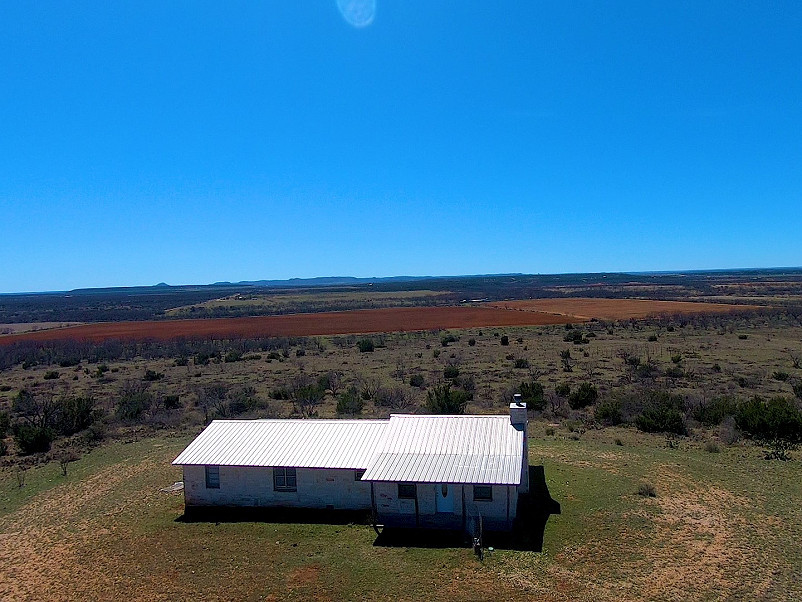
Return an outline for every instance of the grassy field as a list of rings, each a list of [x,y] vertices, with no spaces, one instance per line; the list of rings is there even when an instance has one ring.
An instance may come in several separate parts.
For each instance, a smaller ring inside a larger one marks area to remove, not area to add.
[[[250,315],[256,314],[307,311],[318,311],[338,309],[392,307],[407,306],[430,303],[451,297],[451,291],[414,290],[406,291],[380,291],[366,290],[362,287],[354,287],[353,290],[329,291],[324,290],[296,292],[283,292],[279,294],[256,294],[240,293],[195,304],[167,309],[165,315],[171,317],[191,317],[207,313],[222,312],[235,313],[246,312]]]
[[[713,454],[686,440],[677,449],[667,448],[664,439],[623,428],[589,431],[580,436],[559,427],[548,436],[546,422],[531,424],[531,463],[544,465],[551,495],[562,505],[562,514],[549,517],[541,553],[497,549],[480,563],[467,548],[380,547],[372,529],[365,525],[292,524],[263,522],[187,523],[178,520],[183,511],[181,494],[161,491],[181,477],[170,461],[192,437],[187,434],[105,444],[69,466],[66,478],[54,462],[29,469],[21,489],[11,468],[0,471],[0,600],[174,600],[449,600],[524,599],[665,600],[761,599],[794,600],[802,597],[802,485],[797,462],[767,462],[758,448],[740,443]],[[642,497],[636,493],[642,481],[655,485],[656,497]]]
[[[168,415],[160,414],[153,419],[172,425],[197,421],[198,391],[215,383],[251,386],[273,415],[288,416],[293,412],[292,402],[269,400],[271,392],[304,378],[312,379],[334,371],[342,373],[342,385],[401,387],[413,410],[425,402],[427,388],[443,380],[446,367],[457,366],[461,376],[473,376],[477,390],[468,410],[473,413],[505,410],[510,390],[535,375],[551,395],[558,384],[566,383],[574,387],[586,381],[596,384],[602,397],[640,386],[668,388],[695,401],[729,393],[744,398],[755,394],[792,396],[792,379],[802,378],[802,370],[793,367],[792,357],[802,357],[802,326],[782,317],[699,317],[680,326],[644,322],[590,323],[578,327],[586,333],[593,333],[586,344],[576,345],[564,341],[567,331],[561,326],[490,328],[454,331],[400,333],[372,336],[377,345],[373,353],[361,353],[356,344],[358,337],[324,337],[303,339],[274,353],[244,354],[247,359],[228,363],[218,356],[207,365],[195,365],[191,357],[187,366],[176,365],[173,358],[136,358],[108,363],[109,372],[97,375],[98,363],[83,362],[76,367],[36,366],[25,369],[20,364],[0,373],[0,410],[9,407],[18,390],[25,388],[34,393],[62,395],[93,395],[107,412],[112,412],[121,387],[128,381],[141,381],[147,369],[164,377],[147,385],[154,396],[179,394],[183,408]],[[659,371],[652,378],[639,378],[628,370],[621,356],[622,352],[654,361]],[[320,417],[335,416],[336,399],[328,394],[318,410]],[[367,400],[363,415],[385,417],[390,410]],[[571,372],[565,372],[559,353],[569,350]],[[681,376],[665,376],[678,355]],[[424,378],[424,388],[409,386],[410,378],[417,373]],[[441,341],[450,334],[456,339],[444,347]],[[516,368],[516,360],[525,360],[529,367]],[[774,373],[786,373],[787,380],[774,379]],[[560,418],[583,418],[564,411]],[[46,373],[55,371],[59,378],[45,379]],[[506,334],[509,345],[500,344]]]

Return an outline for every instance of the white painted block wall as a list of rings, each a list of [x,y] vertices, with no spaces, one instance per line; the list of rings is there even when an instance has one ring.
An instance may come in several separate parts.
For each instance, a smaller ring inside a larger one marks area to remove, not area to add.
[[[371,508],[370,483],[355,480],[354,470],[336,469],[314,469],[300,468],[296,469],[297,483],[297,492],[279,492],[273,490],[273,469],[269,467],[220,467],[220,489],[206,489],[204,466],[183,466],[185,505],[190,506],[243,506],[286,507],[324,509],[331,506],[335,509],[355,510]]]

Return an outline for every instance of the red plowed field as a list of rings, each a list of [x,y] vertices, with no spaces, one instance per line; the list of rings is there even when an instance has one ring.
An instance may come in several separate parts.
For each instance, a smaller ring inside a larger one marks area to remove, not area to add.
[[[0,345],[18,341],[87,340],[96,342],[111,339],[147,339],[166,340],[180,338],[234,338],[329,335],[426,330],[457,328],[561,324],[568,322],[582,322],[581,318],[529,311],[514,311],[490,307],[409,307],[257,317],[158,321],[118,322],[91,324],[0,337]]]
[[[596,318],[606,320],[638,319],[652,316],[671,315],[689,315],[711,313],[726,313],[758,309],[760,306],[748,305],[739,305],[699,302],[659,301],[653,300],[589,298],[555,298],[551,299],[517,300],[489,303],[485,305],[491,307],[529,312],[542,312],[584,319]]]
[[[720,313],[753,309],[758,306],[684,302],[616,299],[565,298],[496,302],[481,306],[389,308],[258,317],[98,323],[0,336],[0,345],[20,341],[87,340],[96,342],[110,339],[165,340],[180,338],[232,338],[330,335],[487,327],[522,326],[575,323],[595,318],[610,320],[636,318],[658,315]]]

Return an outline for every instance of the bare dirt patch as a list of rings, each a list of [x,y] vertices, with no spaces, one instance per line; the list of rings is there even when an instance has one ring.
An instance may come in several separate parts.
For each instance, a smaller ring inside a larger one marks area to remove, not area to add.
[[[689,315],[711,313],[728,313],[758,309],[756,305],[740,305],[717,303],[708,303],[630,299],[578,298],[561,298],[555,299],[516,300],[488,303],[488,307],[492,307],[530,312],[544,312],[588,320],[593,318],[609,320],[636,319],[664,315]]]

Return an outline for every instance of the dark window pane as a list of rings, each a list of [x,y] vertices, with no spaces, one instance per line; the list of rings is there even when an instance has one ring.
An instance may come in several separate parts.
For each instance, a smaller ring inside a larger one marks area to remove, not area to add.
[[[413,483],[398,483],[398,495],[399,499],[416,499],[416,485]]]
[[[473,499],[476,501],[492,501],[492,486],[475,485]]]

